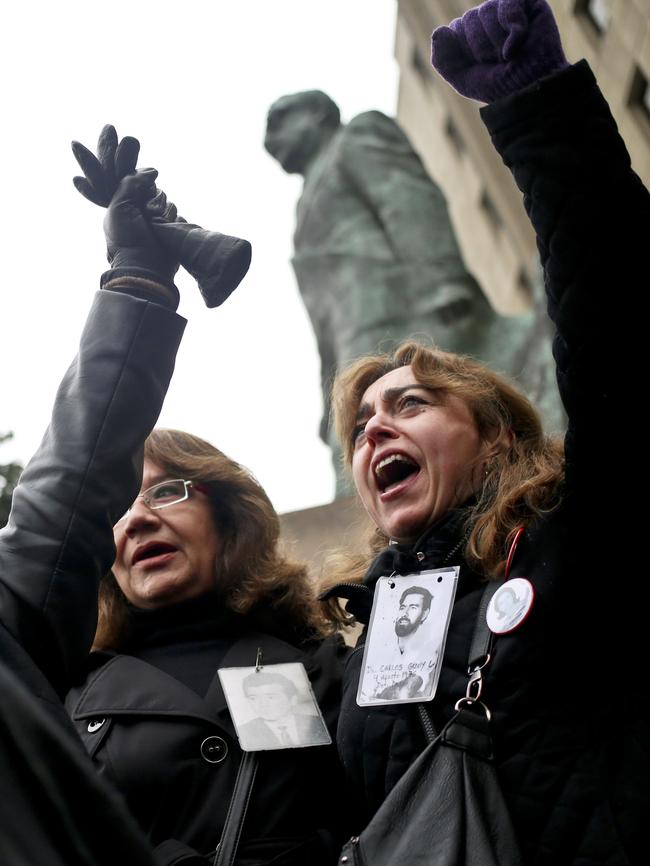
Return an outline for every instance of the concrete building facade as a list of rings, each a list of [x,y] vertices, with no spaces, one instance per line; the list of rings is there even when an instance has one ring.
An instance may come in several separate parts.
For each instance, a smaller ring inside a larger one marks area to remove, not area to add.
[[[430,35],[433,29],[459,16],[476,4],[470,0],[398,0],[396,56],[400,69],[400,80],[397,116],[436,181],[444,191],[466,263],[500,313],[517,312],[526,307],[537,261],[534,238],[523,208],[520,193],[492,147],[474,102],[459,97],[430,67]],[[549,0],[558,21],[565,51],[571,63],[585,56],[597,76],[631,154],[634,169],[650,185],[650,0]]]
[[[465,261],[498,310],[505,313],[519,311],[526,307],[537,258],[534,239],[516,186],[493,149],[475,104],[458,96],[430,68],[430,34],[435,27],[453,20],[475,4],[470,0],[397,0],[396,56],[401,70],[397,116],[433,177],[444,190]],[[551,0],[569,61],[587,58],[596,74],[632,156],[633,166],[646,184],[650,186],[650,0]],[[291,553],[308,561],[314,578],[320,573],[324,557],[333,548],[350,546],[360,549],[368,522],[359,503],[352,497],[322,506],[282,515],[282,535]]]

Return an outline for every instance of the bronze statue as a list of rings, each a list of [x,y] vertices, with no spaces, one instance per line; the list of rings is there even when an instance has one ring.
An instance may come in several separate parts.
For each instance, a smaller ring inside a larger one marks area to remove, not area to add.
[[[547,317],[532,312],[507,318],[494,311],[473,276],[465,268],[449,218],[445,199],[396,121],[377,111],[364,112],[342,126],[338,106],[324,92],[313,90],[283,96],[270,107],[264,146],[286,171],[304,176],[304,187],[297,206],[293,264],[299,288],[314,327],[321,359],[321,377],[325,409],[320,436],[333,448],[337,475],[337,496],[346,490],[328,425],[329,386],[337,367],[354,358],[379,349],[385,350],[409,336],[427,335],[444,349],[472,355],[517,379],[538,406],[552,430],[562,426],[562,417],[545,330]]]

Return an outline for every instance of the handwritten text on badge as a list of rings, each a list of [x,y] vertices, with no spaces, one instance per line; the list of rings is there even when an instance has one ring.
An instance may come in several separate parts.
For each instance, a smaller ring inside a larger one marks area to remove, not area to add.
[[[400,576],[382,577],[377,581],[357,696],[357,705],[364,706],[427,701],[432,699],[436,691],[458,576],[458,567],[452,567]]]

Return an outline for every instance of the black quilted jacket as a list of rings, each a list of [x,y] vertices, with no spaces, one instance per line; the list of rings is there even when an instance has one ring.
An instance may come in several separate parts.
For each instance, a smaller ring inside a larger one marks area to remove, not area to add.
[[[634,354],[641,342],[641,295],[649,283],[643,269],[650,244],[650,199],[634,172],[608,108],[586,63],[582,62],[524,91],[481,110],[495,145],[524,194],[525,207],[534,226],[545,271],[549,312],[557,330],[554,345],[560,389],[568,414],[565,492],[561,507],[527,531],[518,548],[510,576],[527,577],[535,587],[532,613],[518,629],[496,639],[493,659],[487,674],[485,699],[492,711],[497,770],[520,839],[525,866],[620,866],[648,862],[643,826],[650,818],[650,728],[644,655],[636,646],[648,625],[648,581],[641,567],[645,545],[634,520],[643,515],[641,474],[648,450],[636,446],[635,414],[642,389],[630,398],[630,380],[640,377]],[[358,708],[355,698],[363,650],[357,649],[349,659],[338,740],[348,777],[365,809],[360,825],[371,816],[425,743],[412,706]],[[433,714],[439,726],[450,717],[455,701],[465,693],[468,647],[483,586],[479,579],[463,563]],[[457,521],[451,513],[410,550],[425,553],[420,568],[441,566],[458,541]],[[387,564],[380,556],[366,578],[367,596]],[[401,571],[410,571],[410,551],[397,551]]]

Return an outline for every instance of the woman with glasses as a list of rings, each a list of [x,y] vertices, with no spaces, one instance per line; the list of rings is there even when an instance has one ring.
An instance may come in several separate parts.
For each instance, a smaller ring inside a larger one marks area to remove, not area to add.
[[[269,672],[274,664],[302,662],[326,723],[334,739],[344,647],[339,641],[320,639],[321,621],[303,565],[291,561],[278,550],[279,519],[264,491],[248,471],[196,436],[172,430],[155,430],[146,442],[142,491],[114,528],[116,557],[112,572],[101,582],[98,633],[85,682],[71,693],[66,705],[98,770],[122,792],[133,815],[157,848],[162,863],[207,862],[220,840],[242,756],[217,671],[222,668],[262,666]],[[341,778],[333,745],[261,752],[239,847],[238,863],[317,864],[334,862],[343,830]]]
[[[83,673],[92,642],[97,612],[97,587],[114,556],[112,524],[139,487],[139,455],[161,409],[186,321],[175,313],[179,296],[173,284],[176,261],[151,235],[139,206],[154,180],[150,171],[126,176],[113,195],[105,223],[106,241],[112,250],[113,266],[104,274],[81,337],[78,353],[59,386],[46,434],[15,488],[8,524],[0,531],[0,863],[16,866],[31,864],[105,866],[153,866],[154,858],[145,838],[109,785],[93,774],[61,699]],[[129,269],[117,266],[128,258]]]

